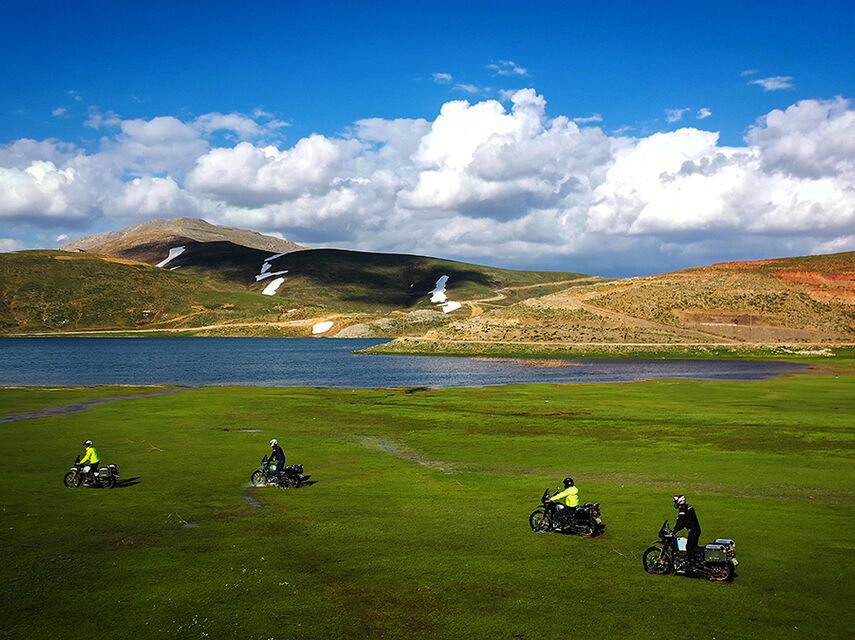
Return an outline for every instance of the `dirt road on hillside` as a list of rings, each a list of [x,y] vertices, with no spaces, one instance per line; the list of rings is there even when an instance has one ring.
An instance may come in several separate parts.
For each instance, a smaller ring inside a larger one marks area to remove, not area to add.
[[[462,304],[469,305],[471,310],[469,318],[473,318],[484,313],[484,309],[480,305],[480,303],[488,303],[500,301],[507,297],[504,292],[524,290],[547,286],[554,286],[566,284],[576,284],[586,282],[590,282],[605,281],[606,279],[596,276],[588,276],[578,279],[539,283],[531,285],[505,287],[493,290],[494,296],[465,301],[461,301]]]

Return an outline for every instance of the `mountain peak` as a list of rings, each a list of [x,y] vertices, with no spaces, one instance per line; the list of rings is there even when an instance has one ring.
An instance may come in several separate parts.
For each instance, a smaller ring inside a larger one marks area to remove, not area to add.
[[[227,241],[241,246],[280,253],[286,253],[306,248],[286,239],[270,236],[247,230],[216,225],[199,218],[178,217],[170,220],[160,219],[144,222],[118,230],[89,236],[63,244],[59,249],[67,251],[75,251],[80,250],[109,255],[133,245],[137,236],[144,236],[147,243],[154,237],[177,237],[190,239],[199,242],[212,242]]]

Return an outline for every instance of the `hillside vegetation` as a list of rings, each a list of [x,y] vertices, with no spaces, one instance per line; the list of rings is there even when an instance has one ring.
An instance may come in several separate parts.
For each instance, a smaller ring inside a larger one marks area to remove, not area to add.
[[[305,336],[320,322],[334,323],[324,336],[401,339],[373,350],[385,352],[478,354],[500,351],[518,353],[590,347],[630,350],[650,346],[693,346],[855,343],[855,252],[816,256],[718,264],[650,277],[609,280],[572,272],[515,271],[423,256],[304,248],[290,241],[189,218],[149,222],[68,243],[76,252],[31,251],[0,255],[0,332],[17,333],[111,330],[181,332],[192,335]],[[431,300],[442,276],[448,276],[444,291]]]
[[[4,332],[65,331],[70,330],[184,326],[229,321],[237,317],[274,320],[279,317],[282,305],[274,299],[190,274],[175,272],[121,259],[97,257],[89,254],[54,251],[28,251],[0,254],[0,329]]]
[[[656,276],[594,283],[583,281],[555,293],[532,298],[427,332],[420,345],[412,341],[380,346],[376,351],[460,352],[456,345],[462,343],[600,345],[686,345],[812,343],[850,343],[855,341],[855,252],[752,262],[724,263]]]
[[[356,335],[399,335],[419,332],[446,324],[450,318],[428,300],[440,276],[448,275],[447,292],[450,299],[465,300],[494,295],[492,289],[582,278],[576,273],[520,272],[418,256],[356,252],[330,249],[296,251],[272,258],[269,252],[225,242],[202,242],[175,238],[148,242],[144,239],[124,253],[135,258],[100,256],[88,252],[30,251],[0,254],[0,331],[7,333],[133,329],[189,330],[198,335],[265,335],[292,336],[309,335],[316,321],[334,319],[336,333],[352,324],[367,327]],[[267,263],[269,272],[288,271],[275,295],[261,295],[272,278],[257,279]],[[163,268],[151,266],[167,258],[170,248],[183,245],[186,249]],[[469,314],[466,308],[456,314]]]

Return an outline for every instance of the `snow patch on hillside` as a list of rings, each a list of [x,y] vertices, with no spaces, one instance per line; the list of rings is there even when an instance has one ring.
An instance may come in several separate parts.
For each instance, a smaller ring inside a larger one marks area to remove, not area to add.
[[[260,281],[269,277],[277,276],[286,274],[289,270],[281,270],[283,271],[271,272],[263,272],[260,274],[255,276],[256,282]]]
[[[430,292],[431,296],[431,302],[436,303],[447,302],[446,285],[450,276],[442,275],[437,281],[434,289]]]
[[[274,295],[285,279],[281,277],[279,277],[268,283],[264,290],[262,292],[263,295]]]
[[[259,274],[255,276],[256,282],[260,281],[269,277],[277,276],[287,274],[288,270],[272,272],[270,270],[272,266],[271,261],[286,254],[275,254],[277,255],[271,256],[264,261]]]
[[[186,247],[181,245],[180,247],[170,248],[167,258],[162,261],[155,266],[159,267],[163,267],[172,260],[180,255],[185,251]]]
[[[444,275],[438,279],[434,288],[430,293],[431,297],[430,302],[440,304],[440,308],[444,313],[448,313],[457,309],[461,308],[462,304],[458,302],[448,300],[446,286],[450,276]]]
[[[329,321],[324,321],[314,325],[312,329],[312,334],[318,334],[326,332],[331,329],[335,322]]]

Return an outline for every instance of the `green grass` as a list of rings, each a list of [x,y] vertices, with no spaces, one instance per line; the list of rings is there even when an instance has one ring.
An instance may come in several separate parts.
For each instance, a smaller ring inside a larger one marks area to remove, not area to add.
[[[0,388],[0,396],[3,400],[0,406],[0,418],[18,415],[50,407],[63,406],[95,399],[142,395],[150,394],[161,389],[149,387],[113,386],[103,387],[54,388],[42,387]]]
[[[760,382],[657,381],[609,385],[541,385],[439,390],[353,390],[241,388],[186,389],[167,396],[109,402],[79,414],[0,424],[0,445],[14,458],[13,469],[2,476],[3,613],[0,637],[62,638],[94,621],[99,633],[116,638],[541,638],[845,638],[851,633],[855,587],[850,574],[855,532],[855,375],[801,375]],[[644,574],[639,558],[666,517],[673,521],[670,494],[685,492],[697,508],[706,539],[731,536],[738,542],[739,575],[732,585]],[[600,501],[607,530],[597,539],[531,534],[526,521],[544,489],[569,474],[576,478],[583,500]],[[85,438],[93,438],[105,460],[118,462],[124,478],[139,477],[139,484],[111,490],[62,489],[61,478]],[[317,484],[299,490],[251,489],[246,482],[271,437],[279,437],[291,462],[302,462]],[[2,406],[23,407],[39,390],[0,390]],[[111,390],[72,389],[60,396],[63,404]]]

